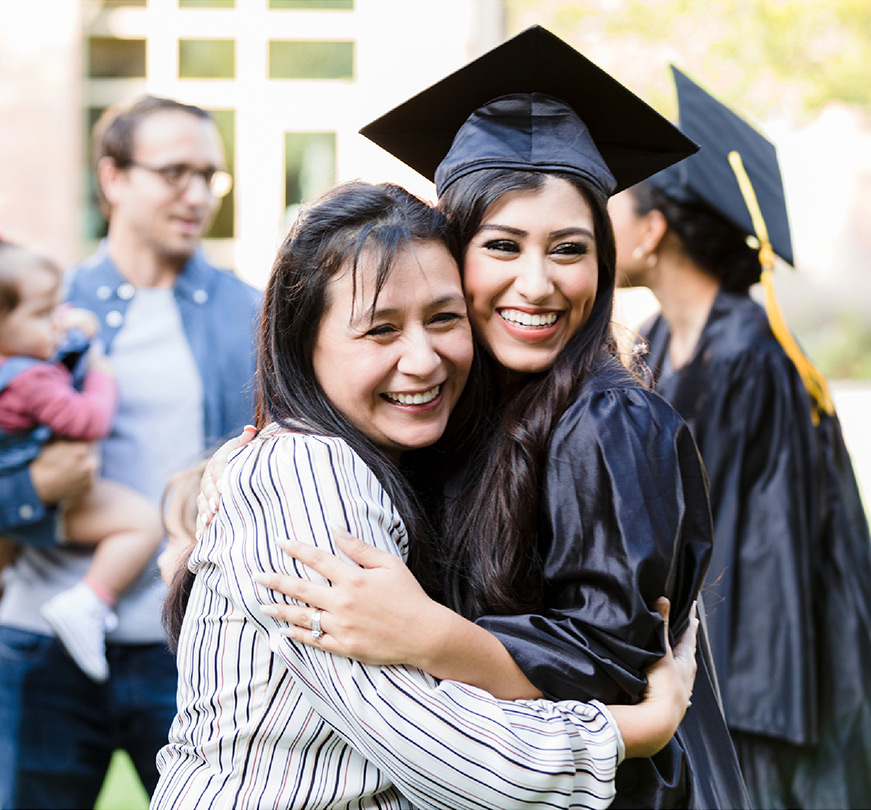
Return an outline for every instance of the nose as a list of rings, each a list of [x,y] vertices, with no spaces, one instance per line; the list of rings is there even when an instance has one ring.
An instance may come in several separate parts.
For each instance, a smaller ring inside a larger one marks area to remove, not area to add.
[[[517,268],[518,272],[514,284],[515,288],[528,302],[535,303],[543,301],[553,293],[554,286],[545,257],[536,257],[524,262]]]
[[[183,197],[190,205],[207,205],[213,202],[214,198],[207,182],[202,173],[194,172],[184,190]]]
[[[397,366],[399,372],[406,375],[421,378],[425,378],[433,374],[440,367],[441,359],[435,348],[431,337],[423,327],[406,335],[402,345],[402,351]]]

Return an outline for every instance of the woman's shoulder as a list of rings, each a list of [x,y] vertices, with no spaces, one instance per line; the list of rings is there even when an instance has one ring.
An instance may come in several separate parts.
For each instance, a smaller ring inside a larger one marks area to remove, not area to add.
[[[772,331],[765,309],[747,293],[737,293],[721,292],[716,299],[701,339],[707,363],[730,365],[758,362],[763,363],[779,363],[788,358]]]
[[[395,541],[402,549],[405,533],[403,521],[392,499],[376,474],[344,438],[269,424],[249,443],[238,450],[228,463],[222,484],[222,503],[233,500],[236,509],[281,513],[279,520],[291,523],[305,515],[323,515],[323,524],[348,525],[349,531],[365,531],[362,527],[378,524],[391,527]]]
[[[580,429],[589,429],[595,434],[609,426],[615,430],[633,428],[676,430],[683,424],[683,420],[666,400],[639,380],[614,357],[596,365],[584,381],[579,391],[562,416],[557,426],[556,433],[573,433]]]
[[[340,470],[358,474],[367,479],[373,477],[368,466],[346,440],[340,437],[315,433],[305,429],[288,427],[272,422],[262,429],[252,441],[238,450],[229,462],[228,467],[244,467],[256,462],[265,462],[278,467],[291,464],[296,468],[307,467],[317,472],[333,472]]]

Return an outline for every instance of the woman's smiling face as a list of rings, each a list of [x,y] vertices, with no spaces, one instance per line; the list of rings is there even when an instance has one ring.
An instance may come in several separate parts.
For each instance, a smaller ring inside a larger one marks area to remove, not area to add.
[[[489,207],[466,250],[464,264],[464,287],[473,329],[489,353],[506,369],[520,373],[533,373],[547,370],[574,334],[584,325],[593,307],[598,286],[598,261],[592,210],[582,194],[567,180],[550,176],[540,189],[508,191]]]
[[[356,296],[351,272],[346,268],[328,284],[328,306],[319,327],[313,354],[314,372],[325,394],[349,422],[389,454],[398,457],[405,450],[428,446],[440,439],[469,374],[473,353],[472,338],[457,264],[441,242],[415,242],[400,252],[372,310],[376,270],[369,255],[364,254],[357,269]]]

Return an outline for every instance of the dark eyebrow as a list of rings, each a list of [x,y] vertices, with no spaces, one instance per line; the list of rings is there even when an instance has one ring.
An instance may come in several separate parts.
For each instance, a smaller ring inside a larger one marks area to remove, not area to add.
[[[552,238],[561,238],[567,236],[582,235],[593,239],[595,235],[586,228],[579,227],[577,228],[567,228],[552,232],[549,236]]]
[[[478,229],[477,233],[487,230],[492,230],[504,232],[519,236],[523,236],[527,235],[527,231],[509,226],[492,223],[483,223]]]
[[[493,230],[515,235],[520,237],[528,235],[526,231],[514,227],[492,223],[485,223],[479,227],[478,232]],[[548,236],[552,239],[561,238],[566,236],[581,235],[593,239],[594,235],[589,229],[581,227],[575,228],[567,228],[552,232]]]

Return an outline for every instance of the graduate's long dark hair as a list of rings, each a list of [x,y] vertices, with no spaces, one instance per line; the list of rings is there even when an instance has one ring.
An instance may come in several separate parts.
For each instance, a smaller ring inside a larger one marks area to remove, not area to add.
[[[685,252],[697,266],[718,280],[722,289],[728,292],[744,292],[760,280],[761,270],[758,246],[754,247],[748,244],[746,233],[702,201],[694,202],[680,202],[671,198],[649,181],[644,181],[631,188],[630,193],[634,202],[635,212],[642,216],[654,210],[660,211]]]
[[[256,379],[258,398],[256,425],[260,429],[271,421],[293,429],[344,439],[376,475],[402,517],[410,536],[408,565],[428,592],[436,594],[429,571],[429,556],[425,550],[428,528],[420,504],[402,469],[370,439],[349,423],[325,394],[315,375],[312,357],[319,327],[327,308],[329,283],[340,273],[350,271],[355,290],[362,260],[373,263],[377,271],[372,310],[400,252],[416,243],[436,241],[446,246],[455,260],[460,256],[454,230],[441,212],[399,187],[391,184],[372,185],[358,180],[336,187],[301,212],[277,255],[265,292],[259,330]],[[477,412],[469,404],[475,392],[462,394],[447,432],[473,430],[462,416]],[[175,591],[189,586],[192,575],[185,567],[186,575],[176,581],[166,603],[171,606],[183,605]],[[179,630],[180,617],[164,613],[164,627]]]
[[[598,260],[598,290],[588,320],[569,341],[548,371],[531,375],[500,389],[496,384],[496,362],[488,357],[484,386],[491,398],[492,421],[489,432],[482,435],[472,461],[467,464],[459,485],[451,487],[446,501],[442,533],[442,571],[448,605],[469,618],[485,614],[514,614],[529,610],[539,600],[542,577],[535,538],[545,455],[553,429],[593,368],[613,365],[615,374],[622,374],[611,327],[615,273],[615,242],[604,195],[572,176],[494,169],[476,171],[458,180],[443,193],[439,204],[458,228],[463,246],[467,246],[479,227],[488,208],[508,191],[541,189],[553,175],[570,182],[590,205],[593,214]]]

